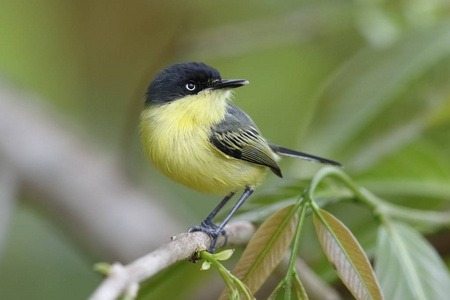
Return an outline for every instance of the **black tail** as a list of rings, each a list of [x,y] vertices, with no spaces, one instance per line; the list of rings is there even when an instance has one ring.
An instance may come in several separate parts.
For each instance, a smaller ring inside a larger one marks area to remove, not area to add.
[[[307,160],[314,162],[316,162],[333,165],[336,166],[342,166],[340,163],[327,159],[315,156],[301,152],[293,150],[276,145],[270,144],[270,148],[275,152],[281,155],[299,158]]]

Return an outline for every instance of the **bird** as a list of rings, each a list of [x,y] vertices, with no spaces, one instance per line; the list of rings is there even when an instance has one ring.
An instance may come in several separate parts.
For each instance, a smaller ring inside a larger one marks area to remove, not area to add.
[[[145,104],[140,119],[140,135],[144,152],[152,164],[160,171],[172,180],[202,193],[221,195],[225,197],[200,225],[190,227],[188,232],[203,231],[212,238],[209,252],[214,253],[218,237],[226,234],[224,228],[232,216],[260,184],[269,170],[279,177],[283,176],[278,164],[280,156],[288,156],[338,166],[342,166],[338,162],[282,147],[268,142],[262,135],[256,124],[245,112],[232,103],[233,91],[237,88],[249,84],[249,80],[239,79],[222,79],[219,71],[201,62],[184,62],[170,65],[159,72],[148,87],[145,98]],[[230,212],[218,226],[213,221],[214,217],[239,190],[244,191]]]

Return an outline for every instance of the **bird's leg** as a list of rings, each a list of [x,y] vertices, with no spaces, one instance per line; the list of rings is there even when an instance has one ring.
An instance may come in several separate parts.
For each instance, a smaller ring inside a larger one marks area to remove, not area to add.
[[[214,224],[212,220],[223,207],[232,197],[232,196],[236,193],[232,192],[223,199],[217,206],[207,217],[201,224],[197,226],[193,226],[188,229],[188,232],[202,231],[214,238],[217,238],[220,233],[220,232],[217,231],[218,225]]]
[[[216,229],[219,227],[215,224],[214,224],[212,220],[228,201],[234,196],[235,192],[232,192],[223,199],[217,206],[207,217],[201,224]]]
[[[227,216],[221,224],[216,230],[217,234],[215,238],[214,236],[213,239],[211,243],[209,251],[210,253],[214,253],[216,245],[218,235],[221,233],[224,233],[226,239],[224,245],[225,245],[227,241],[227,237],[224,228],[229,221],[232,216],[242,205],[249,196],[253,193],[254,189],[255,188],[247,187],[246,189],[240,198]]]
[[[214,253],[217,241],[218,238],[221,234],[225,236],[225,245],[227,240],[227,236],[224,228],[229,221],[232,216],[240,207],[245,201],[253,192],[254,188],[247,187],[244,192],[220,226],[218,226],[211,221],[217,214],[220,210],[228,201],[234,194],[234,192],[227,195],[199,226],[194,226],[189,228],[188,232],[202,231],[212,237],[212,240],[209,251],[210,253]]]

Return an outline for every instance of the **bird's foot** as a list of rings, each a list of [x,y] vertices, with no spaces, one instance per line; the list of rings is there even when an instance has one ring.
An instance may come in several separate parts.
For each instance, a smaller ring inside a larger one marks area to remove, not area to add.
[[[225,230],[220,228],[221,227],[208,220],[204,220],[201,224],[197,226],[193,226],[188,229],[189,234],[190,233],[198,231],[201,231],[209,235],[212,239],[209,251],[208,252],[212,254],[214,253],[216,246],[217,240],[220,235],[222,235],[225,237],[225,241],[223,245],[223,246],[226,244],[227,240],[227,235]]]

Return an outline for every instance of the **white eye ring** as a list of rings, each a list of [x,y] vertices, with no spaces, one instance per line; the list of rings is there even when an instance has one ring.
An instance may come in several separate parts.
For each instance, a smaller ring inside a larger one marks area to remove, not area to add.
[[[188,82],[185,86],[188,91],[194,91],[196,88],[196,84],[193,82]]]

